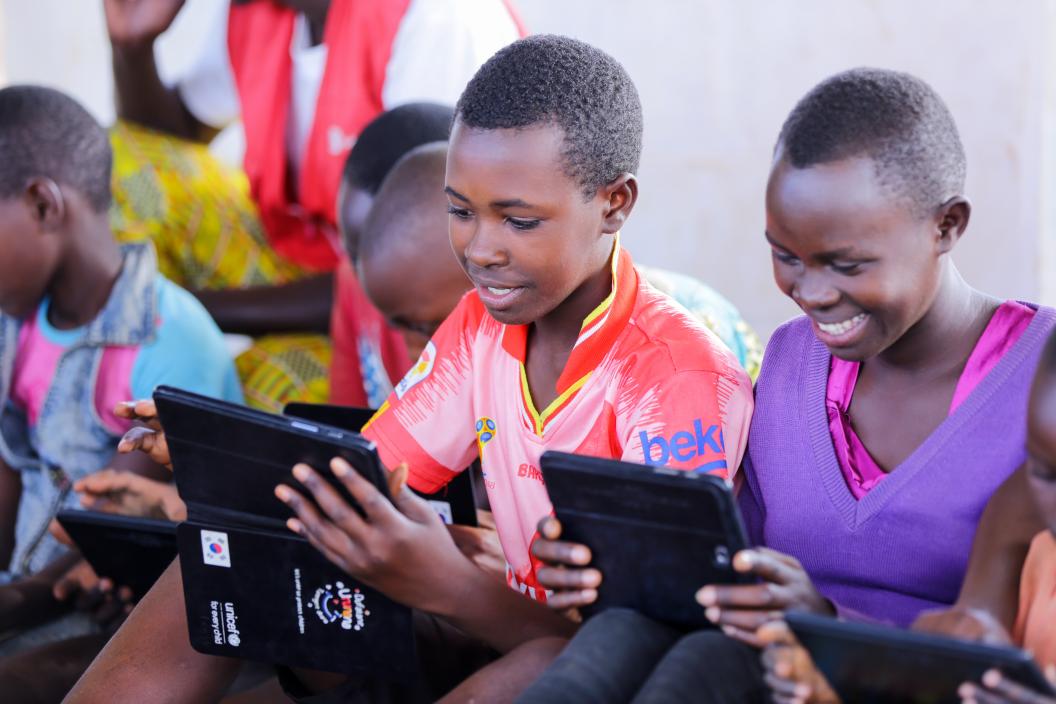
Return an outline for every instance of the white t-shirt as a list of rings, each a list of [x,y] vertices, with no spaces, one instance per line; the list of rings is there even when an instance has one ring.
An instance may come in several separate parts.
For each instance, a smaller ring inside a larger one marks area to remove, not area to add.
[[[382,97],[384,109],[414,101],[430,101],[453,105],[476,70],[499,49],[519,38],[516,26],[502,0],[411,0],[395,37],[387,69]],[[239,99],[228,54],[227,39],[228,0],[203,0],[209,7],[193,7],[203,31],[190,55],[174,59],[169,51],[158,51],[159,72],[168,85],[177,87],[186,106],[198,120],[219,130],[237,120],[240,113]],[[327,45],[311,46],[308,22],[299,15],[291,41],[292,85],[286,140],[291,163],[297,169],[302,160],[313,121],[315,107],[326,64]]]

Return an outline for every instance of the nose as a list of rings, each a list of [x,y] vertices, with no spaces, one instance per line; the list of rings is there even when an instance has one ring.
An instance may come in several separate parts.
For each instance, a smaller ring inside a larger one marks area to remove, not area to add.
[[[493,226],[488,223],[480,223],[476,228],[464,249],[464,255],[467,262],[478,268],[486,268],[499,267],[508,263],[508,254],[501,224]]]
[[[840,299],[840,291],[831,284],[828,276],[818,271],[804,270],[793,283],[792,298],[803,309],[824,309],[836,305]]]

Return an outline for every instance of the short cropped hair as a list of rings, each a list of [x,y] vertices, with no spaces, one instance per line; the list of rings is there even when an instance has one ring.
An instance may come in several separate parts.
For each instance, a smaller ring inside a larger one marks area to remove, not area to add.
[[[36,85],[15,85],[0,90],[0,180],[0,198],[11,198],[21,193],[31,178],[45,177],[75,190],[84,196],[95,212],[104,212],[110,206],[112,153],[107,133],[85,109],[72,98],[56,90]]]
[[[350,185],[364,190],[372,195],[377,192],[386,176],[396,162],[407,153],[420,145],[448,139],[455,110],[450,106],[436,103],[418,102],[399,106],[382,113],[364,127],[352,148],[346,161],[343,174],[344,181]]]
[[[445,199],[443,192],[448,145],[447,141],[438,141],[417,147],[406,154],[393,166],[377,193],[359,240],[359,257],[364,260],[393,251],[408,241],[420,242],[422,238],[433,234],[427,222],[431,211],[439,214],[439,221],[445,225],[438,230],[447,242]]]
[[[819,84],[798,102],[784,123],[778,141],[778,148],[792,167],[803,168],[857,156],[866,156],[874,162],[879,182],[897,197],[906,201],[918,216],[924,217],[949,198],[963,192],[966,174],[966,158],[956,125],[946,105],[934,90],[922,80],[906,73],[872,68],[857,68],[833,76]]]
[[[583,190],[588,200],[601,187],[616,179],[621,173],[637,171],[642,147],[643,118],[638,93],[628,73],[612,56],[583,42],[567,37],[552,35],[533,35],[510,44],[498,52],[481,67],[466,87],[456,107],[456,119],[467,127],[479,129],[516,129],[542,124],[555,124],[563,130],[565,171]]]

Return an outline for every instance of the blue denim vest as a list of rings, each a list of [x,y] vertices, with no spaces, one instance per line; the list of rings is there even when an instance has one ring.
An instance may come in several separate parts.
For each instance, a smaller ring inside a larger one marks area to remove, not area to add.
[[[154,334],[156,317],[155,283],[158,275],[154,249],[148,244],[122,246],[123,268],[102,311],[86,326],[83,338],[65,351],[59,361],[36,426],[30,431],[25,414],[11,402],[10,393],[20,326],[20,321],[0,314],[0,434],[0,454],[11,468],[21,473],[23,488],[17,517],[15,549],[10,566],[10,576],[34,574],[66,549],[47,532],[48,525],[59,509],[76,507],[78,502],[71,489],[74,482],[107,466],[114,454],[119,437],[105,427],[95,407],[96,381],[105,346],[138,346],[150,341]]]

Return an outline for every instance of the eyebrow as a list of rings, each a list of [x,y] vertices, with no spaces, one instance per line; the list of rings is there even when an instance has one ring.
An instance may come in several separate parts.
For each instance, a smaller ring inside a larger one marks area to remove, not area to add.
[[[493,201],[490,204],[491,207],[500,209],[505,208],[533,208],[532,204],[518,198]],[[444,192],[456,199],[469,204],[470,199],[458,192],[449,186],[445,186]]]
[[[862,253],[858,253],[853,247],[845,247],[839,249],[827,251],[816,254],[814,258],[821,261],[830,261],[837,260],[842,258],[868,260],[868,256]],[[768,231],[764,230],[764,236],[771,245],[786,252],[791,252],[786,248],[774,240]]]

